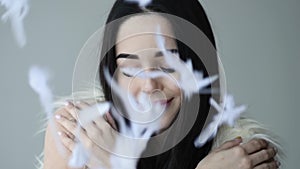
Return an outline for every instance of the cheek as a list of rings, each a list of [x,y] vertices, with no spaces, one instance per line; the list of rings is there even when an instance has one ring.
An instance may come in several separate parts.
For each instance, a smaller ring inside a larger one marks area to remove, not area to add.
[[[161,81],[164,82],[164,85],[167,90],[171,92],[173,92],[171,93],[175,96],[181,96],[181,89],[179,87],[178,82],[175,78],[171,77],[172,78],[167,78]]]
[[[131,79],[131,78],[126,77],[121,73],[119,72],[117,75],[117,82],[120,87],[124,90],[129,92],[130,93],[134,96],[136,96],[138,93],[139,87],[138,82],[135,82],[137,81]]]

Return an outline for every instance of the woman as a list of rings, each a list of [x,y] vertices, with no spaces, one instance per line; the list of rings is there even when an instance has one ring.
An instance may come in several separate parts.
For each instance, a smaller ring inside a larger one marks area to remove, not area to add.
[[[279,164],[274,158],[276,154],[275,147],[269,147],[267,142],[262,139],[253,139],[241,145],[242,139],[238,137],[212,149],[213,141],[209,141],[199,149],[194,146],[194,141],[201,131],[210,111],[209,98],[213,97],[219,99],[219,95],[211,93],[207,94],[193,95],[191,99],[183,97],[181,87],[173,82],[179,79],[180,73],[165,63],[162,50],[158,45],[156,32],[160,29],[166,49],[184,61],[191,59],[194,70],[203,71],[205,78],[218,73],[218,64],[216,52],[206,51],[211,46],[216,47],[211,26],[203,9],[197,0],[182,1],[178,0],[155,0],[146,6],[141,8],[138,4],[121,0],[117,0],[111,10],[107,20],[107,25],[117,20],[112,26],[106,26],[102,48],[101,61],[99,69],[100,81],[106,101],[109,101],[116,105],[111,88],[104,74],[106,67],[121,88],[127,91],[136,98],[142,93],[152,96],[166,108],[161,117],[160,130],[154,135],[162,133],[170,128],[176,134],[168,135],[159,147],[164,150],[161,154],[156,154],[152,156],[146,155],[150,150],[158,146],[155,141],[150,141],[137,163],[136,168],[176,169],[228,168],[278,168]],[[68,105],[57,110],[56,115],[60,139],[67,151],[67,155],[61,155],[55,147],[53,134],[48,126],[46,133],[44,166],[45,169],[51,168],[62,169],[68,168],[69,157],[74,150],[77,118],[76,111],[93,105],[89,101],[83,100],[79,103],[68,103]],[[96,168],[100,166],[108,168],[112,167],[110,160],[111,154],[98,145],[113,143],[116,137],[111,134],[121,127],[110,112],[105,115],[95,119],[93,123],[80,130],[81,142],[93,155],[86,164],[86,168]],[[121,70],[127,67],[138,68],[146,72],[162,71],[170,77],[138,78]],[[193,34],[189,34],[183,25],[176,21],[176,17],[182,18],[197,27],[207,37],[209,44],[204,39],[193,39]],[[181,40],[185,38],[192,39],[194,44],[198,44],[206,55],[200,59],[197,51]],[[190,122],[193,110],[189,109],[195,104],[195,99],[198,105],[194,123]],[[212,83],[210,88],[218,88],[219,82]],[[171,148],[166,147],[167,143],[173,143]],[[164,93],[162,97],[154,92]],[[181,139],[177,139],[181,134],[185,136]],[[126,168],[128,166],[120,166]]]

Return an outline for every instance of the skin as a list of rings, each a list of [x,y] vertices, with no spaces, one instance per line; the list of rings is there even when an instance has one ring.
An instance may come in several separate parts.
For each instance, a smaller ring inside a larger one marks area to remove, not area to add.
[[[156,24],[160,24],[162,33],[167,34],[172,34],[172,30],[170,24],[163,18],[156,15],[140,15],[142,16],[133,17],[124,22],[121,26],[117,38],[118,43],[116,47],[116,52],[117,56],[123,53],[136,55],[136,59],[128,58],[121,58],[117,59],[117,63],[118,67],[132,66],[141,68],[145,71],[150,71],[158,69],[162,66],[166,66],[163,62],[162,57],[154,57],[159,50],[156,44],[154,35],[142,35],[125,38],[129,35],[135,34],[142,31],[147,31],[156,32]],[[230,169],[234,168],[241,169],[273,169],[278,168],[279,164],[273,159],[276,154],[275,149],[269,147],[266,141],[259,139],[254,139],[241,145],[242,139],[238,138],[223,144],[219,147],[211,151],[204,159],[200,161],[196,169]],[[75,142],[74,139],[77,117],[76,113],[81,109],[92,105],[83,102],[74,104],[69,102],[66,106],[61,108],[56,111],[56,123],[59,133],[52,133],[49,125],[46,129],[45,148],[44,169],[67,169],[68,158],[74,149]],[[174,81],[178,76],[177,72],[168,73],[173,78],[168,78],[144,79],[133,77],[129,77],[120,71],[117,71],[117,81],[122,88],[129,91],[133,96],[137,97],[140,92],[144,92],[151,96],[150,98],[154,100],[160,100],[173,98],[170,104],[166,108],[161,125],[162,130],[168,127],[174,119],[180,107],[182,95],[178,87]],[[80,139],[86,149],[90,151],[93,155],[86,167],[92,168],[102,166],[110,169],[109,159],[110,153],[101,148],[99,145],[113,146],[116,136],[112,134],[117,127],[108,112],[104,117],[100,116],[90,124],[80,129]],[[54,138],[58,135],[66,152],[63,156],[57,150]],[[166,49],[177,49],[176,43],[173,39],[164,37],[166,42]],[[163,92],[165,97],[155,94],[157,90]],[[138,28],[131,25],[140,25]]]

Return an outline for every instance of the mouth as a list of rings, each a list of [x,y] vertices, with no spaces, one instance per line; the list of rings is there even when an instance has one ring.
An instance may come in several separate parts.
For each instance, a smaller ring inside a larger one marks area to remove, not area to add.
[[[169,106],[172,101],[174,98],[173,96],[172,98],[163,100],[158,100],[153,102],[155,103],[159,103],[164,106]]]

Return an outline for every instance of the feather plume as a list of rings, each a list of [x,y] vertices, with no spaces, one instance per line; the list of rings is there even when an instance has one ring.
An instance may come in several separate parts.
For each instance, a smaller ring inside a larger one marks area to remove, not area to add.
[[[7,10],[2,16],[2,21],[6,22],[9,18],[11,21],[12,29],[14,33],[16,39],[20,47],[24,47],[26,43],[26,38],[23,24],[23,20],[28,13],[29,9],[28,0],[0,0],[0,4],[6,8]]]
[[[65,152],[61,143],[57,135],[57,131],[56,126],[54,122],[53,111],[53,96],[52,92],[47,84],[49,79],[49,72],[42,68],[37,66],[32,66],[29,71],[29,84],[34,91],[39,95],[40,101],[46,113],[48,121],[50,128],[55,140],[57,148],[61,154],[64,154]]]
[[[213,121],[209,123],[207,127],[202,130],[200,134],[197,138],[194,143],[196,147],[200,147],[205,144],[208,140],[212,139],[216,134],[219,126],[223,124],[227,124],[228,125],[233,126],[235,122],[239,117],[246,109],[246,106],[242,105],[237,107],[236,108],[234,100],[232,95],[225,95],[225,99],[224,100],[223,105],[219,106],[213,98],[210,99],[210,104],[217,110],[218,114],[217,114],[213,117]]]
[[[192,94],[199,93],[200,93],[202,89],[214,82],[218,77],[217,75],[212,75],[214,76],[203,78],[203,73],[199,71],[193,70],[192,63],[190,59],[185,62],[184,62],[179,58],[178,53],[175,54],[171,52],[166,50],[164,40],[161,34],[160,28],[158,25],[157,29],[157,33],[156,40],[159,49],[163,52],[164,58],[167,64],[178,72],[180,73],[180,78],[178,83],[180,88],[184,91],[184,95],[186,98],[190,98]]]
[[[75,146],[72,152],[72,154],[69,160],[68,166],[72,168],[80,168],[84,167],[87,163],[90,157],[90,155],[88,151],[85,148],[82,143],[80,139],[79,133],[80,129],[80,127],[78,124],[77,129],[77,135],[76,133],[77,143],[76,141]]]

